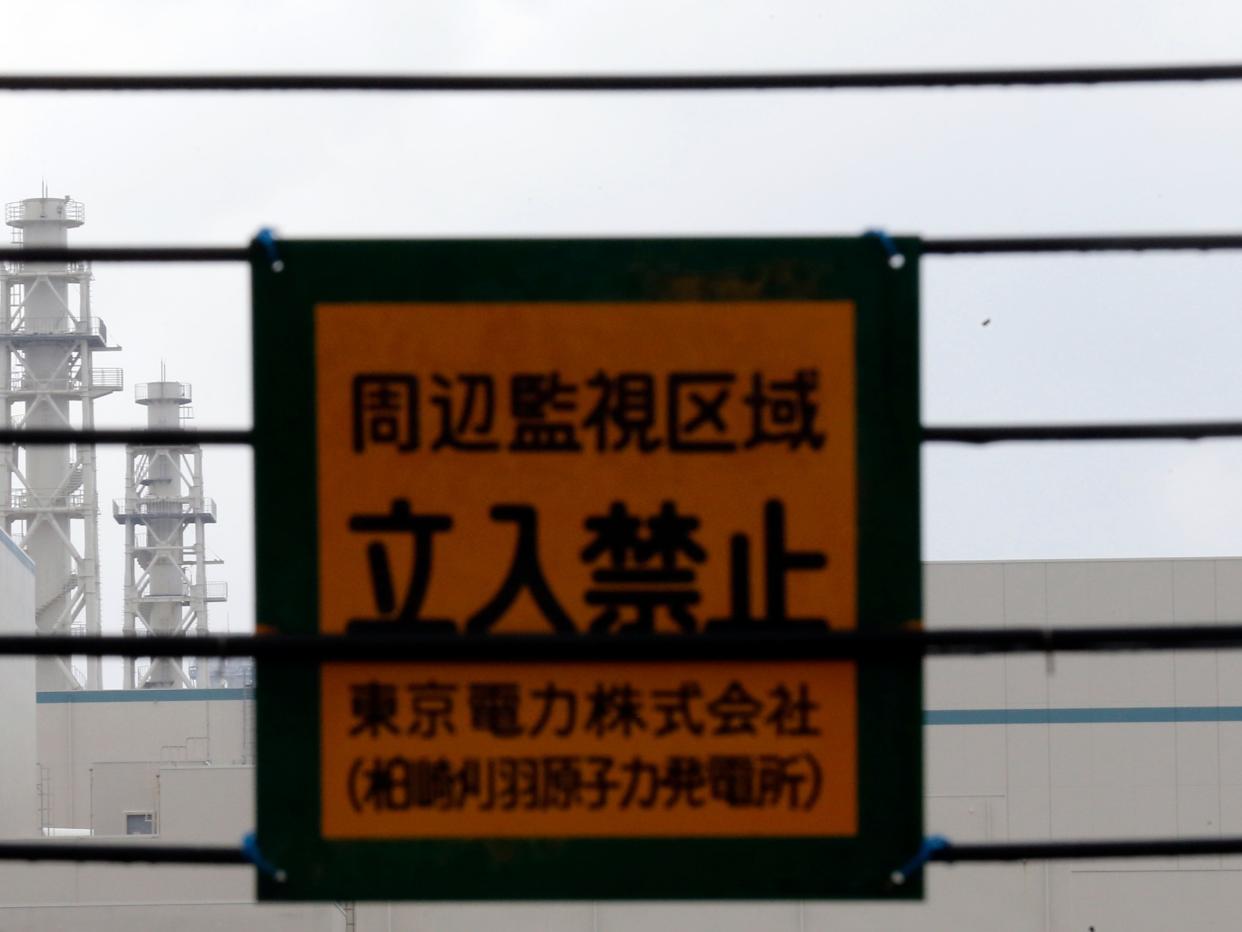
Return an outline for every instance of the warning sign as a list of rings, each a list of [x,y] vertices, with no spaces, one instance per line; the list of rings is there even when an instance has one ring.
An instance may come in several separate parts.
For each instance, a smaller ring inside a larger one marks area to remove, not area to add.
[[[856,623],[854,306],[845,302],[642,303],[322,304],[315,311],[317,391],[321,632],[357,634],[405,632],[475,637],[518,632],[560,637],[670,633],[686,636],[853,628]],[[838,662],[779,680],[762,668],[702,669],[692,680],[628,670],[480,671],[478,680],[412,677],[407,667],[327,666],[323,676],[323,824],[326,837],[839,834],[855,831],[855,768],[853,668]],[[769,786],[755,805],[705,793],[707,774],[741,754]],[[552,688],[566,691],[584,716],[561,735],[520,722]],[[565,756],[562,779],[597,787],[566,805],[533,806],[544,759]],[[457,788],[419,806],[388,781],[411,779],[440,757]],[[794,695],[817,714],[796,730],[803,739],[829,732],[832,744],[789,741],[784,725]],[[489,688],[510,701],[511,729],[479,728]],[[659,721],[659,710],[679,688],[693,728]],[[660,792],[680,780],[704,782],[692,795]],[[365,725],[391,702],[397,707],[382,727]],[[776,791],[782,772],[801,789]],[[630,809],[657,810],[659,817],[631,818]],[[440,708],[443,728],[421,722]]]
[[[290,691],[315,690],[298,715],[313,715],[314,755],[300,751],[314,790],[292,798],[316,828],[309,848],[283,848],[310,869],[338,845],[366,861],[390,844],[395,857],[439,855],[486,868],[488,881],[458,871],[446,884],[460,896],[618,896],[614,881],[577,873],[625,840],[656,846],[644,863],[620,866],[627,896],[743,896],[729,871],[657,877],[655,864],[675,864],[693,841],[771,856],[790,867],[745,886],[754,895],[831,895],[836,885],[795,864],[797,840],[821,844],[823,856],[864,851],[868,828],[891,819],[876,809],[876,790],[905,783],[917,790],[917,669],[881,670],[790,653],[778,660],[696,659],[693,647],[740,635],[800,643],[826,632],[917,622],[917,434],[912,310],[898,310],[909,273],[890,270],[873,244],[850,242],[864,269],[805,255],[781,257],[779,240],[750,257],[672,243],[581,249],[587,267],[574,267],[572,245],[524,244],[535,265],[521,269],[469,243],[405,245],[427,274],[377,288],[352,285],[376,257],[355,255],[351,277],[330,281],[326,268],[350,265],[345,256],[308,264],[317,244],[292,244],[282,272],[256,269],[256,289],[306,326],[309,402],[272,429],[309,428],[312,471],[304,536],[281,533],[287,552],[307,555],[311,631],[360,638],[402,634],[442,643],[484,644],[505,635],[594,645],[581,660],[329,663],[308,672],[260,672],[261,711],[292,726],[295,715],[266,687],[284,677]],[[439,896],[443,886],[385,884],[386,863],[353,874],[335,896]],[[888,736],[903,777],[868,781],[882,750],[867,717],[878,702],[909,715]],[[264,411],[275,414],[275,380],[259,378],[259,494],[287,498],[275,481],[277,444],[264,443]],[[266,586],[264,620],[286,631],[308,631]],[[606,644],[653,643],[652,660],[609,660]],[[566,870],[540,876],[541,842],[555,842]],[[472,284],[455,293],[445,276],[473,253]],[[274,343],[275,321],[256,319],[257,359]],[[917,842],[917,803],[904,806],[903,841]],[[264,848],[282,843],[263,828],[285,822],[260,812]],[[854,887],[880,890],[892,864]],[[261,801],[272,792],[266,754],[261,761]],[[680,645],[677,663],[659,659],[665,642]],[[881,554],[898,567],[885,579]]]

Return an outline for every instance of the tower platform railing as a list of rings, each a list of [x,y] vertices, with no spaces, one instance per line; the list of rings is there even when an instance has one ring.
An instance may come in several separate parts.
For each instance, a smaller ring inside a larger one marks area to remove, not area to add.
[[[175,584],[172,591],[151,592],[149,588],[138,589],[133,598],[134,604],[177,602],[188,603],[192,599],[201,599],[206,602],[220,602],[227,601],[228,593],[228,583],[221,581],[212,581],[204,583],[197,583],[183,579],[179,584]]]
[[[6,510],[11,513],[18,513],[38,511],[57,511],[74,512],[82,510],[85,504],[84,492],[78,491],[67,493],[43,492],[24,489],[13,491],[8,498]],[[2,497],[0,502],[4,502]]]
[[[140,404],[155,400],[186,402],[192,401],[192,387],[190,383],[178,383],[169,382],[165,383],[136,383],[134,394],[136,402]],[[160,386],[173,385],[178,386],[174,393],[170,393]]]
[[[124,389],[124,379],[123,368],[93,368],[89,383],[79,377],[51,379],[36,379],[26,372],[16,372],[10,376],[9,393],[77,393],[88,390],[97,391],[118,391]]]
[[[90,262],[82,261],[50,262],[29,262],[21,260],[6,260],[3,264],[4,271],[11,276],[20,276],[79,275],[91,272]],[[11,235],[11,241],[17,245],[23,245],[22,230],[14,229]]]
[[[133,499],[115,499],[113,503],[113,513],[118,522],[137,521],[147,518],[195,518],[200,517],[209,522],[216,521],[217,509],[215,500],[211,498],[181,497],[141,497]]]
[[[86,215],[84,203],[68,198],[41,198],[32,200],[55,204],[56,208],[55,216],[49,217],[45,216],[33,217],[27,214],[27,201],[23,200],[7,203],[5,207],[5,223],[28,221],[49,220],[53,221],[65,220],[81,223],[85,223]]]
[[[91,317],[80,321],[69,317],[30,317],[22,316],[11,322],[0,321],[0,335],[4,336],[41,338],[66,336],[96,338],[106,344],[108,336],[106,324],[99,317]]]

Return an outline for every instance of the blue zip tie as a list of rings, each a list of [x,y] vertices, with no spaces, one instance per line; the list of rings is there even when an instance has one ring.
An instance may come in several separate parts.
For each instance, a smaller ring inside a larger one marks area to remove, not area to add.
[[[918,852],[905,864],[889,876],[893,885],[901,887],[907,880],[921,872],[935,853],[951,847],[951,842],[945,837],[937,834],[925,837]]]
[[[881,229],[871,229],[863,232],[863,238],[872,238],[877,240],[884,250],[888,260],[888,264],[893,270],[902,268],[905,263],[905,258],[898,249],[896,243],[888,233]]]
[[[272,271],[279,273],[284,269],[284,261],[280,258],[275,231],[268,227],[263,227],[256,235],[255,240],[265,251],[270,262]]]
[[[249,832],[242,838],[242,853],[260,872],[266,876],[270,877],[278,883],[284,883],[287,878],[286,871],[277,868],[263,857],[258,847],[256,832]]]

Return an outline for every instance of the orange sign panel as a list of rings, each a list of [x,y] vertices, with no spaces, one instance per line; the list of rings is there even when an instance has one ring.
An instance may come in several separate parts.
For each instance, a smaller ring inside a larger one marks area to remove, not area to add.
[[[857,611],[857,523],[854,307],[846,301],[757,302],[320,304],[315,315],[320,630],[325,633],[419,632],[450,637],[670,634],[707,638],[730,632],[853,628]],[[849,835],[857,829],[856,667],[842,662],[729,663],[327,664],[321,671],[322,829],[332,838]]]

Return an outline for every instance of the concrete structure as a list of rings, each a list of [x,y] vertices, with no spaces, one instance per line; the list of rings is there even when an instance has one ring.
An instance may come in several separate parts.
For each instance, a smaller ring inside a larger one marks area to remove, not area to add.
[[[43,803],[53,827],[77,829],[110,841],[235,844],[253,827],[254,708],[250,689],[49,690],[38,694],[39,758],[48,775]],[[261,929],[318,932],[347,932],[345,914],[337,906],[256,906],[253,901],[253,878],[247,868],[213,868],[19,863],[0,861],[0,929],[10,932],[176,928],[182,930]],[[25,784],[34,791],[33,776]]]
[[[0,657],[0,756],[0,839],[29,838],[37,834],[40,815],[37,788],[39,777],[37,761],[35,698],[35,657]],[[5,532],[0,531],[0,635],[31,634],[35,632],[35,568],[33,563]]]
[[[934,660],[927,665],[926,758],[927,829],[961,841],[1242,834],[1242,651],[1180,651],[1115,655],[1008,656]],[[800,903],[362,904],[355,906],[246,906],[253,887],[249,869],[0,864],[0,929],[116,930],[173,925],[188,932],[226,927],[371,932],[712,932],[868,930],[1064,932],[1203,932],[1236,928],[1242,911],[1242,856],[930,867],[927,902],[919,904]],[[51,772],[52,811],[59,822],[105,834],[146,831],[162,841],[232,842],[253,820],[251,698],[245,689],[41,693],[39,700],[39,760]],[[927,624],[933,627],[1237,622],[1242,616],[1242,559],[939,564],[926,567]]]
[[[1242,651],[1208,651],[937,659],[927,664],[926,721],[927,822],[929,830],[962,841],[1242,835]],[[1241,857],[1036,863],[965,868],[934,867],[929,874],[929,900],[920,917],[894,909],[877,913],[884,928],[1056,930],[1209,930],[1236,928],[1242,911]],[[1239,623],[1242,618],[1242,559],[933,564],[925,572],[926,615],[933,626]]]
[[[216,502],[204,495],[202,448],[195,444],[167,445],[127,445],[125,498],[114,501],[114,519],[125,527],[125,573],[123,589],[123,627],[125,635],[135,635],[140,625],[144,634],[172,636],[208,634],[208,604],[227,599],[226,583],[207,581],[207,565],[221,561],[208,558],[205,541],[205,525],[216,522]],[[136,402],[147,409],[149,429],[181,428],[190,416],[191,385],[162,379],[136,386]],[[187,675],[179,658],[154,658],[143,673],[137,676],[133,659],[124,661],[123,687],[130,688],[208,687],[208,665],[201,661],[194,666],[194,678]]]
[[[44,803],[54,826],[89,830],[95,835],[166,834],[165,822],[185,826],[187,818],[199,818],[196,830],[185,830],[184,840],[192,840],[197,830],[227,842],[236,842],[253,824],[250,771],[254,761],[254,712],[251,691],[242,689],[154,690],[120,690],[40,692],[38,699],[39,729],[39,762],[50,772],[47,784],[50,800]],[[244,784],[221,777],[235,792],[228,804],[208,815],[195,810],[169,815],[159,806],[165,771],[204,768],[216,773],[246,767]],[[150,832],[126,824],[125,813],[143,813],[150,816]]]
[[[90,264],[79,262],[7,262],[0,274],[0,427],[39,429],[94,426],[94,400],[123,387],[120,368],[97,369],[92,358],[97,351],[109,350],[106,327],[90,310]],[[98,557],[98,511],[94,447],[82,445],[0,448],[0,528],[14,535],[36,564],[36,622],[40,634],[100,633],[100,583]],[[70,199],[45,196],[6,205],[6,222],[14,231],[14,240],[30,247],[65,247],[69,230],[85,223],[84,205]],[[74,671],[70,658],[45,657],[37,662],[40,689],[100,688],[100,658],[87,658],[84,677]]]

